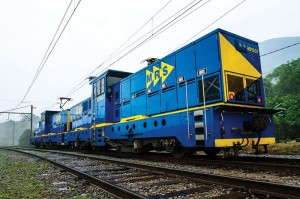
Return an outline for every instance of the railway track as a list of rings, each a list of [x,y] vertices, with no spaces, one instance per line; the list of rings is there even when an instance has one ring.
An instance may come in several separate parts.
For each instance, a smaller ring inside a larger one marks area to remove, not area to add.
[[[218,159],[211,159],[203,158],[205,159],[197,158],[187,158],[175,159],[171,157],[144,156],[143,155],[142,159],[154,161],[180,162],[182,164],[186,164],[199,166],[203,166],[223,168],[228,168],[243,169],[253,171],[266,171],[270,172],[270,171],[296,174],[300,174],[300,164],[291,164],[287,161],[289,163],[283,163],[285,162],[281,159],[276,159],[280,161],[272,161],[268,160],[264,162],[262,160],[255,163],[255,159],[250,158],[251,161],[248,159],[238,158],[230,160]],[[280,163],[277,162],[282,162]]]
[[[151,153],[143,155],[138,154],[134,153],[122,153],[122,154],[114,152],[101,152],[96,154],[104,155],[119,158],[119,157],[132,159],[133,158],[137,158],[145,160],[161,162],[174,162],[191,165],[204,166],[224,168],[230,168],[243,169],[253,171],[270,171],[287,173],[296,174],[300,174],[300,159],[269,157],[245,156],[237,157],[233,157],[225,160],[217,156],[213,158],[209,157],[206,155],[193,155],[190,157],[177,159],[173,157],[166,153]],[[94,154],[89,151],[85,151],[84,153],[89,153]]]
[[[107,158],[95,157],[94,155],[72,154],[68,152],[64,152],[45,150],[23,151],[21,152],[42,156],[44,160],[50,160],[54,164],[108,191],[121,198],[153,198],[181,196],[201,197],[204,194],[208,194],[214,189],[225,189],[221,187],[226,187],[231,189],[219,197],[226,198],[242,198],[251,196],[250,192],[261,196],[266,195],[281,198],[300,198],[300,186],[297,186],[267,182],[262,181],[215,175],[196,172],[173,168],[169,168],[158,166],[148,165],[126,161],[126,159],[120,160],[113,158]]]
[[[244,156],[238,157],[234,157],[225,160],[219,157],[210,158],[205,155],[193,155],[190,157],[177,159],[173,157],[166,153],[152,153],[144,155],[133,153],[127,153],[105,152],[95,153],[97,154],[119,158],[130,158],[128,159],[136,158],[149,161],[165,162],[176,163],[199,166],[203,166],[216,168],[227,168],[242,169],[252,171],[280,172],[286,174],[300,174],[300,159],[283,158],[273,157]],[[81,153],[96,154],[92,151],[84,151]],[[37,148],[29,148],[34,150]]]

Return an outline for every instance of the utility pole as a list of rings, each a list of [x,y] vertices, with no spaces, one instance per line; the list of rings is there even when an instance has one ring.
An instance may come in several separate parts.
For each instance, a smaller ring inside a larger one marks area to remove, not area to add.
[[[31,115],[30,120],[30,135],[29,146],[31,144],[31,140],[33,131],[33,105],[31,105],[31,113],[30,117]]]
[[[14,147],[14,141],[15,127],[15,121],[13,121],[13,135],[12,144]]]
[[[23,108],[28,107],[28,106],[17,108],[5,111],[0,112],[0,114],[14,114],[23,115],[27,117],[30,121],[30,133],[29,137],[30,137],[29,145],[32,137],[33,127],[33,109],[34,109],[33,105],[28,105],[32,108],[31,109],[30,113],[26,112],[10,112],[13,110],[19,109]],[[15,123],[14,121],[13,132],[13,146],[14,144],[14,135],[15,127]],[[30,117],[28,116],[29,114],[30,116]]]

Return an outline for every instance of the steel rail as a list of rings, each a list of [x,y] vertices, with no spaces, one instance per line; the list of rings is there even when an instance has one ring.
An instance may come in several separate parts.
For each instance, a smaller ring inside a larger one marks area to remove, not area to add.
[[[246,156],[246,161],[243,161],[243,157],[228,160],[220,159],[214,159],[200,158],[202,159],[191,157],[193,158],[182,158],[178,159],[164,155],[145,155],[143,156],[135,154],[123,154],[121,155],[126,156],[122,158],[130,158],[137,157],[146,160],[165,161],[184,163],[191,165],[204,166],[229,167],[233,168],[250,170],[255,171],[271,171],[282,172],[287,173],[300,174],[300,159],[293,159],[273,158],[269,158],[263,159],[261,156],[258,160],[258,162],[255,161],[257,157],[251,157],[249,160]],[[108,154],[104,153],[104,155],[111,156],[115,157],[118,154]],[[41,149],[29,148],[35,150],[45,150]],[[88,154],[93,154],[92,152]],[[265,162],[262,161],[265,160]]]
[[[236,157],[231,161],[240,161],[257,162],[263,162],[272,163],[274,162],[280,164],[295,164],[300,165],[300,159],[282,158],[276,157],[272,157],[254,156],[238,156],[240,157]]]
[[[45,151],[78,157],[87,158],[96,160],[100,160],[112,162],[112,163],[124,165],[130,167],[150,170],[152,171],[164,173],[173,175],[177,175],[185,177],[192,180],[206,183],[211,184],[217,184],[228,187],[245,187],[252,190],[255,193],[268,195],[276,197],[285,198],[300,198],[300,186],[291,185],[285,184],[281,184],[256,180],[239,178],[226,176],[221,176],[210,174],[206,174],[170,168],[156,166],[152,166],[148,165],[135,163],[125,162],[118,160],[108,159],[110,158],[97,157],[89,155],[75,154],[71,154],[67,152],[56,151],[46,150],[41,151]]]
[[[271,163],[289,165],[300,165],[300,159],[290,158],[269,157],[259,156],[245,156],[231,157],[227,159],[222,159],[222,158],[218,156],[214,157],[210,157],[206,155],[198,154],[194,154],[190,156],[192,157],[178,159],[178,160],[182,160],[186,159],[190,161],[194,159],[200,161],[216,161],[221,160],[225,162],[242,162],[253,163],[251,162],[258,163],[266,164]],[[166,153],[165,153],[154,152],[143,156],[139,155],[141,154],[131,153],[126,153],[128,157],[132,157],[133,155],[136,157],[145,157],[152,156],[158,158],[171,158],[175,159],[176,158],[170,156],[170,154]],[[111,152],[99,152],[95,154],[101,155],[105,155],[110,156],[115,155],[117,154],[113,151],[109,151]],[[46,149],[41,149],[33,147],[24,147],[10,146],[10,148],[21,148],[25,149],[25,148],[29,149],[38,150],[48,150]],[[83,152],[89,152],[89,154],[93,154],[93,151],[83,150]],[[9,148],[8,146],[4,147],[0,147],[1,148]],[[69,151],[67,150],[62,150],[65,151]]]
[[[288,172],[298,174],[300,174],[300,165],[279,164],[275,163],[250,162],[238,161],[233,161],[220,159],[218,160],[206,159],[202,159],[186,158],[176,159],[168,157],[150,156],[145,156],[140,158],[147,160],[156,160],[169,161],[189,164],[190,165],[212,166],[223,167],[228,167],[242,169],[260,171],[272,171],[288,173]]]
[[[122,187],[120,187],[108,182],[79,171],[75,169],[71,168],[59,163],[37,155],[23,151],[11,148],[7,148],[6,150],[8,150],[17,152],[21,153],[37,158],[41,159],[54,165],[85,180],[106,191],[117,197],[122,198],[126,198],[139,199],[146,198],[146,196],[137,193],[129,190]]]

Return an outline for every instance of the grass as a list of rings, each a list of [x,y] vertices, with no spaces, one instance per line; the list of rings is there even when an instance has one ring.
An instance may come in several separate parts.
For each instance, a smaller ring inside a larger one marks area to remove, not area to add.
[[[278,155],[300,155],[300,142],[289,142],[285,143],[277,143],[268,145],[268,152],[269,154]],[[250,146],[243,148],[243,152],[248,153],[254,152],[253,151],[251,146]]]
[[[47,170],[47,164],[42,162],[30,162],[22,160],[14,159],[10,158],[4,151],[0,151],[0,198],[39,198],[39,194],[44,191],[47,190],[47,186],[42,182],[38,180],[34,179],[34,177],[38,171]]]
[[[270,155],[271,154],[281,154],[283,155],[287,154],[292,155],[300,155],[300,142],[290,142],[286,143],[279,143],[273,144],[268,147]]]

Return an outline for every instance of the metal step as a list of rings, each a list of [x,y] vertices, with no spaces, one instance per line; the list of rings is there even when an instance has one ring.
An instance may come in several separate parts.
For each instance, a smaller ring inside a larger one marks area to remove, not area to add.
[[[204,134],[199,134],[201,135],[196,135],[196,140],[204,140]]]
[[[203,115],[203,110],[198,110],[194,111],[194,117],[198,116]]]
[[[202,122],[195,122],[195,128],[204,128],[204,123]]]

